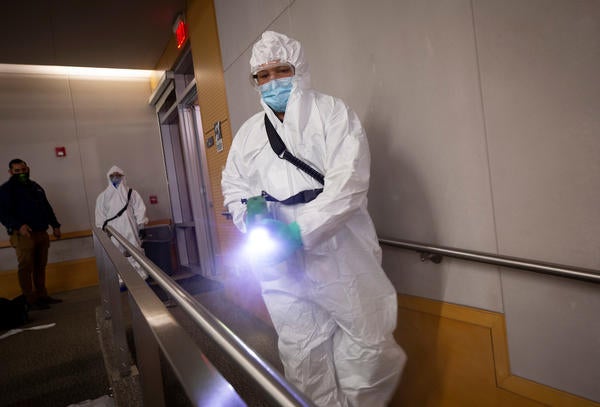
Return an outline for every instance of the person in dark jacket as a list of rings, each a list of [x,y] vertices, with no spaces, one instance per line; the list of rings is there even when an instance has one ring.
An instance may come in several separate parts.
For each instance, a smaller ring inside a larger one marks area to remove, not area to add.
[[[53,234],[57,239],[61,237],[60,225],[42,187],[29,178],[29,167],[22,159],[12,159],[9,164],[10,179],[0,186],[0,222],[5,226],[10,237],[11,245],[15,248],[18,262],[18,277],[23,296],[29,305],[30,309],[48,309],[50,304],[61,302],[62,300],[50,297],[47,292],[45,284],[45,270],[47,262],[49,243],[48,227],[52,226]]]

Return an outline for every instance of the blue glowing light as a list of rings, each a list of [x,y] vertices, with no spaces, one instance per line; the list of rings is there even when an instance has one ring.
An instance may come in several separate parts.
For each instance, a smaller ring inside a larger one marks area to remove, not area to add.
[[[254,227],[248,234],[245,249],[245,253],[250,259],[259,260],[266,258],[274,254],[279,248],[279,244],[277,240],[273,239],[270,232],[266,228],[260,227]]]

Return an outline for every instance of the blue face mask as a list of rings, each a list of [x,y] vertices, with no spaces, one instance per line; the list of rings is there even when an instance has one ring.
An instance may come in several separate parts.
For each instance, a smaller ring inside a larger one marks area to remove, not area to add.
[[[117,176],[111,176],[110,179],[111,182],[116,189],[120,183],[122,178]]]
[[[275,79],[259,87],[262,98],[268,106],[276,112],[285,112],[288,101],[293,85],[292,81],[293,77],[286,77],[284,78]]]

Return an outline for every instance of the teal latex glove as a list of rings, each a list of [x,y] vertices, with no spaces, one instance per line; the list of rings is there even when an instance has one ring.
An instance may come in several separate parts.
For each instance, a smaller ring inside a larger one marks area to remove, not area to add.
[[[247,207],[246,222],[247,227],[250,228],[257,224],[261,220],[268,217],[268,210],[266,201],[263,196],[256,196],[247,199],[246,203]]]
[[[251,243],[256,248],[251,252],[257,264],[268,266],[272,266],[284,261],[302,246],[301,235],[299,225],[295,222],[287,224],[277,220],[267,218],[258,221],[251,233],[256,232],[260,229],[267,232],[266,235],[259,235],[259,239]]]

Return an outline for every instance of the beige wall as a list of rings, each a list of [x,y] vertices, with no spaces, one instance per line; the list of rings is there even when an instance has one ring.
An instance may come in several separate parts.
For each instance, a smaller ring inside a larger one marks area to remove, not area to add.
[[[0,164],[7,172],[10,159],[17,157],[24,159],[31,168],[31,177],[44,188],[61,224],[63,233],[90,229],[93,223],[96,196],[107,186],[106,172],[115,163],[126,171],[129,184],[140,192],[147,206],[150,220],[169,219],[170,211],[162,151],[155,113],[147,104],[150,91],[148,79],[96,79],[65,75],[3,73],[0,78]],[[52,243],[49,261],[54,262],[86,258],[94,255],[91,238],[86,237]],[[0,249],[0,271],[16,269],[16,260],[12,248]],[[57,158],[53,149],[58,146],[65,146],[67,157]],[[149,204],[149,195],[158,195],[158,205]],[[0,242],[8,239],[4,228],[0,228]]]
[[[590,268],[600,269],[600,176],[600,80],[600,3],[594,0],[536,0],[410,1],[302,0],[290,1],[278,0],[235,2],[215,0],[231,127],[234,135],[245,119],[259,109],[257,93],[249,86],[247,76],[251,45],[265,28],[282,31],[302,41],[315,88],[342,98],[360,115],[368,135],[373,158],[370,209],[380,236],[417,241]],[[449,259],[438,265],[420,262],[417,254],[384,248],[384,266],[400,293],[425,297],[505,313],[510,361],[513,374],[599,401],[600,349],[600,323],[596,315],[600,305],[598,286]]]

